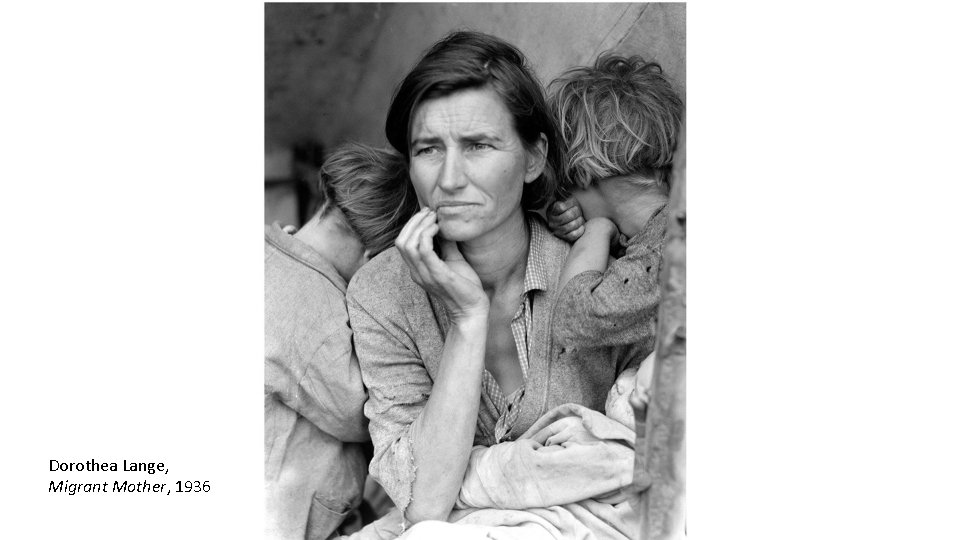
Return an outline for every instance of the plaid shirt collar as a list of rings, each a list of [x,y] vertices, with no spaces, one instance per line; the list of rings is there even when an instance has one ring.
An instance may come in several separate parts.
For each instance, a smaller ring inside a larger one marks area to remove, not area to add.
[[[534,290],[546,291],[548,287],[547,270],[544,254],[544,242],[545,236],[550,234],[545,225],[536,217],[528,216],[527,222],[530,233],[530,240],[524,280],[524,296]]]
[[[498,417],[493,433],[495,441],[500,442],[509,434],[516,422],[521,409],[520,404],[525,393],[526,381],[528,371],[529,357],[527,343],[532,324],[531,302],[532,298],[531,292],[537,290],[544,291],[548,288],[547,267],[544,254],[545,239],[550,233],[538,218],[529,215],[527,221],[530,234],[530,240],[524,278],[524,288],[517,312],[510,325],[518,353],[518,357],[525,382],[510,396],[505,395],[490,372],[485,369],[482,380],[483,391],[492,402]]]

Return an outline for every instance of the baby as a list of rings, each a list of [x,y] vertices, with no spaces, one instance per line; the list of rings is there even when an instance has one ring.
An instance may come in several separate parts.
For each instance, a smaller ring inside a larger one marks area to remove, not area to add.
[[[649,396],[648,389],[652,386],[653,368],[656,356],[652,352],[646,359],[642,361],[639,368],[629,368],[620,374],[608,395],[605,406],[605,412],[608,417],[632,429],[636,429],[636,415],[639,413],[641,422],[645,419],[646,407],[649,402]],[[635,411],[631,403],[631,399],[643,406]]]

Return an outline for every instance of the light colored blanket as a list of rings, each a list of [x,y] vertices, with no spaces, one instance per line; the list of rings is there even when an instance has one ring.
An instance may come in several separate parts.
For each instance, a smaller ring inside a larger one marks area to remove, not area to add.
[[[449,521],[458,525],[475,525],[489,538],[560,539],[600,539],[633,540],[640,535],[638,499],[627,492],[633,478],[635,431],[600,413],[576,404],[566,404],[549,411],[516,442],[485,448],[475,448],[471,456],[461,493]],[[404,539],[421,539],[415,525]]]
[[[464,481],[455,509],[460,510],[475,508],[522,509],[556,506],[614,494],[632,482],[635,432],[600,413],[576,404],[566,404],[549,411],[515,442],[487,447],[477,447],[472,451]]]
[[[640,537],[639,497],[629,490],[633,477],[635,434],[631,408],[628,418],[616,412],[635,386],[640,393],[649,383],[649,366],[643,366],[638,377],[636,372],[628,374],[612,389],[606,415],[577,404],[561,405],[548,412],[517,440],[473,449],[458,500],[447,522],[425,521],[404,530],[399,513],[390,515],[353,536],[349,540],[386,540],[398,537],[402,540],[448,539],[557,540],[633,540]]]

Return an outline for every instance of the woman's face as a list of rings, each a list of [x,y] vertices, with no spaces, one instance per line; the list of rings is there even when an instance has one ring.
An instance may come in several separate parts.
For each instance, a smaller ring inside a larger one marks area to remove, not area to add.
[[[543,170],[546,152],[546,138],[542,135],[535,152],[527,151],[514,127],[510,113],[498,95],[490,87],[463,90],[422,102],[414,112],[411,125],[410,148],[410,176],[421,205],[436,209],[442,237],[455,241],[470,241],[495,233],[513,220],[524,219],[520,204],[523,185],[536,179]]]

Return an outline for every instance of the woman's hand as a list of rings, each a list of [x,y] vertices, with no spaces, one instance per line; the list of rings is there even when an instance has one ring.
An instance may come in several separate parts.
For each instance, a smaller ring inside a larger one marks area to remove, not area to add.
[[[441,241],[442,260],[434,250],[434,239],[440,231],[436,213],[425,207],[413,216],[402,229],[395,243],[410,272],[412,280],[430,293],[440,297],[446,306],[452,324],[446,333],[437,373],[431,375],[433,383],[425,404],[409,428],[410,446],[416,471],[411,487],[409,504],[404,516],[412,522],[427,520],[446,520],[457,499],[477,429],[489,310],[489,301],[478,276],[459,251],[455,242]]]
[[[552,232],[558,237],[568,242],[572,243],[581,237],[585,231],[585,223],[580,206],[574,197],[569,199],[556,201],[549,206],[546,214],[548,225]]]
[[[409,269],[414,282],[443,300],[453,321],[458,321],[461,317],[480,316],[486,317],[489,310],[489,300],[476,273],[463,257],[455,243],[441,238],[440,242],[443,260],[434,251],[434,238],[439,231],[436,212],[428,208],[424,208],[414,215],[403,228],[397,238],[395,244]]]

